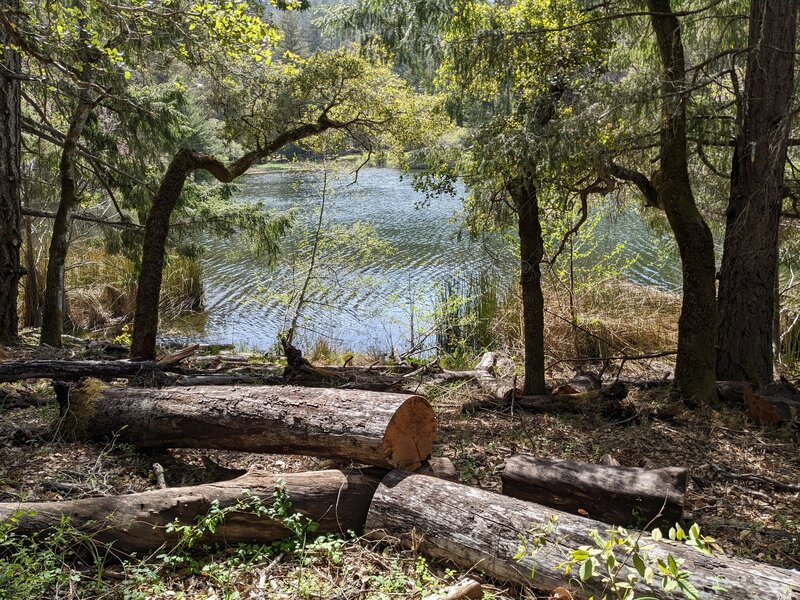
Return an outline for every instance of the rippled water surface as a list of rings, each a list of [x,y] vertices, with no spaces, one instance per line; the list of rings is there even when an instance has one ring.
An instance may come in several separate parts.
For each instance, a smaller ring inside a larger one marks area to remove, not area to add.
[[[499,242],[477,243],[461,232],[454,217],[462,206],[459,198],[440,198],[419,209],[425,195],[414,191],[409,178],[390,168],[363,168],[356,183],[345,173],[329,180],[322,230],[338,229],[338,243],[319,251],[318,281],[309,287],[311,301],[302,311],[300,340],[306,347],[323,336],[338,346],[358,351],[407,347],[412,325],[424,329],[432,310],[437,286],[450,278],[486,270],[510,278],[514,260]],[[301,231],[313,229],[319,214],[322,184],[321,172],[292,170],[260,173],[243,177],[237,196],[241,202],[259,202],[278,212],[295,209],[300,226],[284,243],[284,252],[274,268],[253,254],[245,238],[207,238],[203,261],[206,313],[192,333],[184,324],[184,332],[192,339],[235,344],[266,349],[272,346],[292,313],[287,307],[291,294],[301,288],[308,266],[308,249]],[[634,210],[618,214],[608,209],[594,232],[601,250],[625,241],[625,257],[639,257],[626,276],[635,281],[671,289],[679,283],[680,271],[669,243],[663,244]],[[365,252],[350,240],[361,230],[355,224],[367,223],[392,252]]]

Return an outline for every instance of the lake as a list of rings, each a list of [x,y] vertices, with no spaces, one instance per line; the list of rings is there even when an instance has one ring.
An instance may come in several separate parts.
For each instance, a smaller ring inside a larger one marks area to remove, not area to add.
[[[514,275],[515,261],[512,251],[499,238],[474,242],[459,226],[460,198],[440,197],[421,207],[426,196],[414,190],[410,178],[391,168],[363,168],[355,181],[350,173],[329,174],[322,225],[326,236],[317,252],[317,266],[307,287],[307,301],[299,318],[298,342],[306,349],[323,337],[335,347],[363,352],[408,348],[413,327],[415,338],[429,327],[438,289],[446,281],[485,271],[505,281]],[[323,175],[320,171],[289,169],[254,173],[242,177],[236,192],[238,202],[259,203],[277,212],[295,210],[297,227],[282,243],[283,251],[275,266],[269,267],[266,259],[255,257],[246,238],[205,237],[207,249],[202,259],[205,294],[205,314],[170,325],[168,336],[184,340],[236,344],[245,348],[270,349],[293,315],[292,304],[307,278],[312,236],[320,211]],[[680,283],[680,269],[669,235],[655,234],[636,210],[618,211],[610,204],[602,209],[593,236],[599,254],[623,242],[622,258],[637,258],[624,276],[635,282],[676,290]]]

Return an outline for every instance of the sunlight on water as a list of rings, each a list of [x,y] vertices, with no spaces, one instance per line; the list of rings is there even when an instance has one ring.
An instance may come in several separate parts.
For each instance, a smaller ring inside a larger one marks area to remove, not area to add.
[[[497,242],[485,244],[471,240],[458,226],[459,198],[436,198],[427,206],[418,208],[425,195],[412,190],[411,179],[388,167],[362,169],[356,183],[348,173],[338,174],[330,183],[325,207],[324,231],[336,228],[345,236],[356,235],[358,222],[372,226],[380,239],[391,246],[392,254],[368,255],[356,244],[338,243],[334,261],[329,249],[321,250],[318,273],[327,294],[314,293],[300,320],[303,326],[298,339],[307,348],[322,336],[340,348],[358,351],[408,347],[411,323],[424,330],[429,323],[437,287],[452,277],[486,270],[510,279],[514,270],[514,257]],[[247,238],[207,238],[203,264],[206,310],[199,333],[192,335],[186,327],[183,338],[269,349],[291,316],[286,307],[289,293],[298,291],[307,269],[306,253],[298,252],[302,236],[296,232],[283,242],[284,252],[273,269],[251,251]],[[653,242],[653,233],[634,210],[613,217],[610,210],[594,233],[601,238],[600,247],[612,248],[620,239],[626,243],[625,256],[640,256],[627,276],[636,282],[674,289],[679,282],[680,270],[674,266],[674,254],[668,247],[667,252]],[[277,212],[296,210],[298,223],[309,230],[316,224],[321,199],[322,172],[293,170],[259,173],[243,177],[236,195],[240,202],[258,202]]]

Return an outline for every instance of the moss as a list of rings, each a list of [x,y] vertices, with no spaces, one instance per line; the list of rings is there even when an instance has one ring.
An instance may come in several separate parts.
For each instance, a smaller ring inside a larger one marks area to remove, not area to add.
[[[90,436],[90,423],[94,414],[94,404],[108,386],[98,379],[89,378],[76,386],[66,386],[56,390],[61,413],[53,426],[55,431],[63,440],[70,441],[85,439]]]

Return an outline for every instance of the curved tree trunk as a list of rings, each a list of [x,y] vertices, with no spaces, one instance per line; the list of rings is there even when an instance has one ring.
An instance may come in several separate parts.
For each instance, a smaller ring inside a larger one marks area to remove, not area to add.
[[[726,230],[720,275],[719,296],[720,321],[717,339],[716,377],[725,380],[749,380],[763,385],[773,379],[773,354],[772,339],[775,308],[775,285],[778,257],[778,233],[783,191],[791,103],[794,87],[794,53],[797,35],[798,0],[752,0],[750,9],[749,48],[744,97],[739,107],[737,134],[731,174],[731,192],[726,218]]]
[[[73,213],[80,203],[76,193],[77,186],[75,168],[77,147],[88,118],[94,107],[90,92],[84,89],[72,115],[69,128],[63,144],[59,168],[60,180],[60,198],[50,242],[43,307],[43,314],[40,343],[52,346],[60,347],[64,316],[64,280],[66,259],[69,247],[69,239]]]
[[[685,63],[679,21],[672,11],[669,0],[647,0],[662,65],[662,101],[660,143],[660,183],[658,193],[677,243],[682,261],[683,299],[679,327],[678,352],[676,361],[675,384],[678,391],[692,403],[709,402],[716,398],[715,377],[716,299],[714,246],[711,231],[696,206],[689,178],[686,133],[686,101],[688,96],[685,73]]]
[[[520,244],[520,261],[521,273],[520,278],[523,313],[524,361],[524,376],[523,395],[541,395],[546,393],[545,382],[544,343],[544,303],[541,282],[541,271],[540,264],[544,254],[541,221],[540,223],[537,190],[534,176],[532,174],[514,181],[509,187],[509,192],[514,202],[518,215],[518,228]]]
[[[146,221],[141,264],[137,290],[131,350],[131,357],[151,361],[154,357],[158,324],[158,311],[167,239],[171,216],[176,206],[187,178],[196,170],[205,170],[221,182],[230,183],[244,173],[259,160],[269,156],[287,144],[321,133],[330,128],[341,128],[347,125],[330,120],[323,114],[316,123],[305,124],[284,132],[264,146],[249,152],[233,163],[226,165],[216,158],[207,154],[186,149],[179,150],[168,167],[153,201],[153,205]]]
[[[0,79],[0,341],[11,341],[18,335],[18,321],[17,300],[19,279],[22,272],[20,264],[20,249],[22,240],[20,216],[20,112],[20,82],[7,73],[18,73],[20,69],[20,58],[18,53],[7,46],[6,31],[0,28],[0,47],[4,48],[2,59],[3,69]],[[18,0],[2,0],[0,4],[3,10],[18,8]]]

